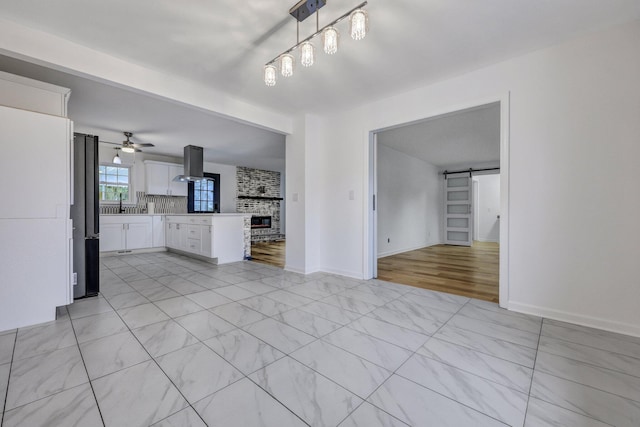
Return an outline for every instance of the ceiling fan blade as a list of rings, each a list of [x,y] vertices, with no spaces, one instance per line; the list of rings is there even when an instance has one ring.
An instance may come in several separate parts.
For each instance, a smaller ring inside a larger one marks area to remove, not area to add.
[[[138,147],[154,147],[155,145],[151,143],[133,143],[130,145],[132,145],[137,148]]]

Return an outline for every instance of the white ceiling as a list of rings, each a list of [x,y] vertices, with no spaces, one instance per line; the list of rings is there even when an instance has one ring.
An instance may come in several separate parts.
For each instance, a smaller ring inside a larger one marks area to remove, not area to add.
[[[0,55],[0,70],[69,88],[73,91],[69,101],[69,116],[74,122],[74,131],[84,133],[98,135],[101,141],[120,143],[124,140],[123,130],[134,132],[132,142],[156,144],[154,148],[143,148],[144,152],[182,158],[184,145],[194,145],[204,147],[204,161],[285,172],[285,136],[280,134],[234,121],[182,105],[121,89]]]
[[[442,169],[448,169],[476,167],[483,165],[499,165],[500,155],[500,103],[494,103],[448,114],[393,129],[377,133],[377,143],[393,148],[410,156],[418,158],[434,165]]]
[[[640,0],[397,0],[391,1],[369,0],[371,32],[363,41],[355,42],[346,35],[347,23],[338,24],[342,35],[340,52],[330,57],[321,53],[315,65],[308,69],[297,68],[296,75],[269,88],[262,83],[262,65],[295,42],[295,21],[287,12],[296,0],[266,0],[256,1],[216,0],[183,2],[172,0],[62,0],[52,1],[30,0],[3,0],[0,17],[56,35],[136,64],[203,83],[252,103],[287,113],[302,111],[319,112],[356,105],[466,72],[563,41],[576,35],[640,18]],[[358,4],[360,0],[330,0],[321,11],[321,26]],[[300,29],[303,37],[313,32],[314,22],[304,22]]]
[[[292,79],[280,79],[275,87],[266,87],[262,80],[262,65],[295,43],[295,20],[287,14],[295,0],[263,0],[256,2],[221,0],[179,2],[172,0],[60,0],[44,2],[37,0],[2,0],[0,17],[74,42],[148,68],[198,82],[260,106],[285,113],[320,112],[346,108],[434,82],[560,42],[577,35],[640,18],[640,0],[421,0],[369,1],[370,33],[362,42],[349,39],[346,21],[337,26],[342,33],[340,51],[334,56],[323,55],[317,42],[318,63],[309,69],[298,66]],[[135,142],[150,142],[157,145],[146,152],[181,157],[183,145],[193,144],[205,147],[205,161],[284,171],[285,139],[282,135],[179,104],[0,56],[0,69],[73,89],[68,112],[78,131],[99,135],[103,141],[122,142],[122,131],[133,131]],[[497,161],[499,148],[492,109],[481,109],[381,133],[380,142],[440,166]],[[329,0],[319,13],[321,26],[355,6],[362,0]],[[302,38],[314,31],[314,18],[301,23]]]

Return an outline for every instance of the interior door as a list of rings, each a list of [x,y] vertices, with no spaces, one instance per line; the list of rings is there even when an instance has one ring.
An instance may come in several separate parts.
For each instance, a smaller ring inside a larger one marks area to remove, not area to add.
[[[446,176],[445,183],[445,243],[450,245],[471,246],[473,239],[473,195],[472,178],[468,175],[460,175]]]

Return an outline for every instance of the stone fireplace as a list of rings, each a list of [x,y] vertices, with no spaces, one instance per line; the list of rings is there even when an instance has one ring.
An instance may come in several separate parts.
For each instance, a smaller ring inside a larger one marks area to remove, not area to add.
[[[270,171],[237,166],[237,197],[236,208],[237,212],[252,214],[251,223],[251,242],[283,240],[284,236],[281,232],[280,226],[282,194],[280,189],[281,179],[281,172]]]

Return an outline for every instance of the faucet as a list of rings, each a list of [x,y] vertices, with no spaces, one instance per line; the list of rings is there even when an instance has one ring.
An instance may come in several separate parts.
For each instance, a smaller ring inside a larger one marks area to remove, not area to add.
[[[121,214],[125,212],[125,210],[122,205],[122,193],[120,193],[119,196],[119,214]]]

